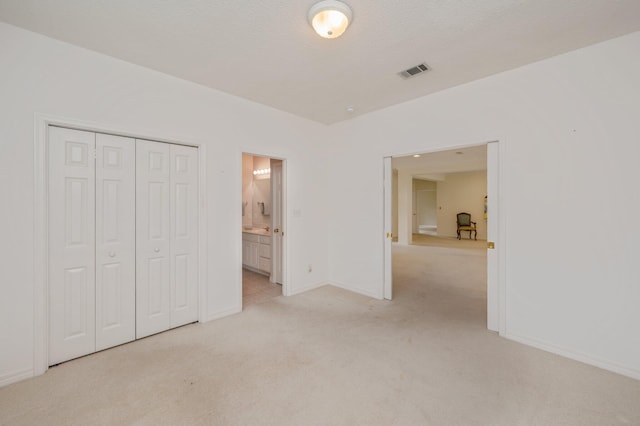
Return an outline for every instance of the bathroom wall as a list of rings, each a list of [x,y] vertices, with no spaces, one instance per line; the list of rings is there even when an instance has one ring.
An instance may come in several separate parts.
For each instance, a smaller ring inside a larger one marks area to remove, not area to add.
[[[270,158],[267,157],[255,156],[243,153],[242,158],[243,173],[242,194],[243,217],[242,219],[243,227],[262,227],[271,226],[271,200],[270,175],[254,175],[253,170],[270,169]]]
[[[253,157],[254,156],[242,153],[242,226],[252,226],[253,203],[252,202],[253,197],[252,195],[253,173],[252,175],[253,167]]]

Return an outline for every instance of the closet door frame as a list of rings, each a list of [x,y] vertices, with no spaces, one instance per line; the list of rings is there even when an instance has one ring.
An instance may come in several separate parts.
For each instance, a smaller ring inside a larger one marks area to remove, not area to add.
[[[49,187],[49,171],[48,167],[49,151],[49,127],[53,126],[138,139],[144,139],[198,148],[198,229],[201,236],[207,236],[206,179],[206,145],[190,142],[185,138],[168,138],[164,136],[145,133],[139,130],[72,119],[45,114],[36,113],[34,128],[34,285],[34,339],[33,370],[25,372],[24,378],[45,373],[49,367],[49,305],[49,255],[48,251],[49,239],[49,229],[48,225],[49,215],[48,203]],[[206,302],[207,298],[205,283],[207,282],[207,249],[206,238],[198,238],[198,322],[209,321]]]

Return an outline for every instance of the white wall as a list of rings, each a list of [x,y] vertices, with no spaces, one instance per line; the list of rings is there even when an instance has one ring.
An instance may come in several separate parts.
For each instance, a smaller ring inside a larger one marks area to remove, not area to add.
[[[476,222],[477,238],[487,240],[487,224],[484,218],[484,198],[487,193],[487,172],[477,172],[457,173],[447,174],[444,180],[437,183],[437,210],[438,236],[453,237],[457,236],[456,214],[460,212],[466,212],[471,214],[471,220]],[[469,233],[465,232],[461,236],[468,239]]]
[[[0,201],[0,227],[3,242],[0,246],[0,384],[28,376],[33,366],[33,307],[34,271],[42,266],[34,264],[34,227],[34,113],[53,114],[139,133],[206,145],[208,225],[207,242],[209,257],[206,307],[211,318],[239,309],[241,235],[241,151],[287,159],[287,193],[289,282],[292,294],[322,284],[328,277],[334,284],[376,297],[382,298],[383,270],[382,157],[500,141],[502,195],[500,216],[506,232],[506,336],[640,378],[640,273],[635,266],[640,255],[640,230],[628,226],[629,213],[640,211],[638,124],[640,120],[640,32],[327,127],[215,91],[0,23]],[[315,265],[311,274],[305,270],[308,263]]]
[[[43,267],[34,263],[34,238],[43,238],[34,234],[34,113],[42,113],[95,123],[102,126],[128,130],[142,135],[202,144],[206,147],[206,194],[208,233],[204,235],[208,248],[207,314],[211,318],[237,311],[241,302],[241,152],[248,152],[287,159],[287,178],[288,212],[296,210],[296,216],[288,214],[287,242],[289,291],[293,293],[325,283],[328,277],[327,248],[326,147],[326,127],[291,115],[32,33],[0,23],[0,169],[2,176],[0,187],[0,272],[0,385],[31,375],[34,357],[34,271]],[[314,264],[313,273],[307,273],[306,265]]]
[[[331,210],[329,244],[330,281],[355,291],[383,298],[383,263],[382,157],[472,145],[498,140],[500,144],[501,184],[500,217],[505,231],[506,271],[506,336],[640,378],[640,269],[636,268],[640,253],[640,229],[628,226],[628,218],[640,210],[640,168],[636,165],[640,156],[640,54],[640,32],[565,54],[331,126],[329,191],[331,204],[340,208]],[[370,209],[370,215],[361,215],[362,205]]]

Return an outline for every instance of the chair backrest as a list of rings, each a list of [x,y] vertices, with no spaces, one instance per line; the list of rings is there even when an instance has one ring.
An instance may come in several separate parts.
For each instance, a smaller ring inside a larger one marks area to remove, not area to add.
[[[471,224],[471,216],[469,213],[463,212],[457,214],[457,222],[458,226],[470,226]]]

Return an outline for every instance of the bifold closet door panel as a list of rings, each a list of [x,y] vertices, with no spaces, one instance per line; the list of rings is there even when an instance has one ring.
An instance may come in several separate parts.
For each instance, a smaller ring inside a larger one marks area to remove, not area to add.
[[[96,133],[96,351],[131,341],[135,339],[135,293],[136,289],[135,260],[135,140],[130,138]]]
[[[169,329],[171,324],[171,302],[170,279],[171,262],[170,243],[170,144],[141,140],[136,140],[136,338],[140,338]]]
[[[95,197],[95,133],[49,126],[49,186],[48,190],[49,270],[49,366],[94,352],[95,348]]]
[[[171,167],[171,270],[171,328],[197,321],[198,317],[198,154],[197,148],[177,145],[170,145]]]

